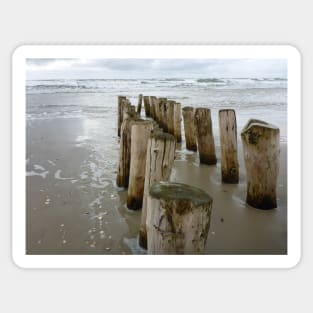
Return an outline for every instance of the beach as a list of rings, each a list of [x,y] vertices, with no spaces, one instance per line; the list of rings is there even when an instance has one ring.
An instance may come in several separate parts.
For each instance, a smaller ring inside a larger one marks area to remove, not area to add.
[[[109,81],[107,94],[91,87],[96,85],[103,91],[103,82],[89,82],[91,90],[75,90],[64,83],[60,84],[57,93],[51,86],[51,82],[45,84],[30,82],[28,86],[26,115],[27,126],[26,151],[26,166],[27,254],[146,254],[146,250],[140,248],[138,244],[138,236],[141,212],[128,210],[126,206],[127,190],[117,187],[115,183],[119,156],[119,139],[117,135],[117,95],[127,95],[135,106],[140,92],[148,95],[163,96],[179,101],[182,105],[205,106],[212,109],[213,127],[218,163],[212,166],[200,164],[198,153],[186,150],[183,132],[183,142],[177,146],[175,159],[170,181],[185,183],[199,188],[207,192],[213,199],[212,218],[205,250],[205,254],[287,254],[287,160],[286,89],[279,80],[274,81],[276,88],[271,85],[258,90],[256,86],[246,92],[240,90],[218,86],[201,91],[203,82],[196,82],[201,86],[197,90],[194,85],[183,86],[189,81],[180,82],[163,80],[152,83],[148,81],[144,84],[132,81],[116,85]],[[246,182],[240,131],[249,118],[258,118],[277,125],[280,129],[280,168],[277,187],[278,208],[271,210],[258,210],[245,204],[246,190]],[[236,109],[238,129],[239,184],[221,184],[220,148],[217,113],[219,109],[226,107]],[[182,84],[181,89],[174,87],[178,83]],[[210,81],[206,84],[220,84]]]

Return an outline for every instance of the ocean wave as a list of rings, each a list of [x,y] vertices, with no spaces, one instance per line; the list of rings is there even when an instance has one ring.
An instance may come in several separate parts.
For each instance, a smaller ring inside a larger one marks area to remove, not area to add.
[[[164,82],[171,81],[184,81],[184,79],[174,78],[166,78],[168,79],[163,79],[159,81],[166,81]]]
[[[262,82],[263,81],[267,82],[280,81],[287,81],[287,79],[285,78],[251,78],[252,81]]]
[[[97,89],[97,87],[93,86],[82,85],[78,85],[62,84],[63,85],[57,84],[40,84],[42,85],[27,86],[27,89],[31,89],[29,90],[36,89]]]
[[[213,78],[208,78],[204,79],[197,79],[197,82],[202,83],[225,83],[225,81],[221,79]]]
[[[170,78],[148,79],[83,79],[75,80],[71,79],[67,80],[50,80],[26,81],[26,90],[27,94],[35,94],[80,93],[100,93],[116,94],[128,92],[133,93],[149,93],[156,90],[164,92],[167,90],[180,89],[185,91],[189,89],[191,90],[225,90],[229,89],[234,90],[249,90],[274,89],[287,89],[286,79],[277,77],[279,78],[190,78]]]

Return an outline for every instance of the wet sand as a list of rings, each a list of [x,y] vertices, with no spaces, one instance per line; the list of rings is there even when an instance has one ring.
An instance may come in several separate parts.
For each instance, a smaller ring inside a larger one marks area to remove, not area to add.
[[[115,180],[118,161],[119,145],[116,128],[116,120],[102,118],[67,118],[37,119],[27,121],[27,148],[26,165],[27,175],[26,179],[27,191],[26,207],[27,211],[27,254],[146,254],[138,245],[138,233],[140,221],[140,211],[131,211],[126,208],[127,191],[115,186]],[[216,166],[200,165],[197,153],[186,151],[184,142],[178,146],[174,166],[170,180],[189,184],[207,191],[213,198],[212,220],[206,247],[206,254],[287,254],[287,143],[281,143],[281,152],[280,171],[278,183],[278,209],[266,211],[253,208],[245,204],[245,188],[246,184],[241,142],[238,135],[240,174],[240,181],[238,185],[221,184],[219,156],[221,150],[216,146],[218,161]]]

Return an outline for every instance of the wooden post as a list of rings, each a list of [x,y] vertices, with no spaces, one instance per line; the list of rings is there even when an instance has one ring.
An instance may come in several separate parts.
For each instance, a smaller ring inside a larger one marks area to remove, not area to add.
[[[207,193],[197,188],[183,184],[167,182],[160,182],[152,184],[150,190],[147,207],[147,234],[148,254],[203,254],[209,230],[211,217],[212,205],[213,200]]]
[[[121,124],[122,124],[124,117],[125,113],[128,112],[128,99],[126,98],[124,99],[122,99],[121,102],[121,113],[122,117]]]
[[[163,102],[168,100],[165,98],[159,98],[158,101],[158,122],[159,126],[163,129]]]
[[[141,247],[147,249],[147,232],[146,227],[147,205],[147,198],[149,194],[149,190],[152,183],[159,181],[166,181],[169,179],[174,161],[176,141],[173,135],[172,135],[158,131],[154,131],[150,138],[148,142],[146,165],[145,176],[144,193],[142,210],[141,217],[141,222],[139,236],[139,243]]]
[[[170,134],[174,135],[174,109],[175,101],[169,100],[166,103],[166,120],[167,132]]]
[[[219,110],[220,141],[221,149],[221,168],[222,182],[227,183],[238,183],[239,179],[239,168],[237,152],[237,131],[236,114],[234,110],[230,109]]]
[[[144,101],[145,113],[146,117],[150,117],[150,105],[149,96],[145,96],[143,97]]]
[[[187,107],[183,107],[182,112],[184,122],[184,126],[185,136],[186,147],[188,150],[197,151],[196,133],[194,121],[194,108],[189,106],[185,106]]]
[[[120,150],[119,155],[119,163],[116,181],[117,186],[119,187],[123,187],[127,188],[128,187],[129,179],[130,165],[131,153],[131,128],[134,122],[136,121],[140,121],[139,119],[135,119],[130,117],[128,117],[124,119],[121,128]]]
[[[140,93],[138,99],[137,112],[140,117],[141,113],[142,101],[143,95],[141,94]]]
[[[155,118],[154,118],[155,120],[158,124],[159,126],[160,122],[160,116],[159,103],[159,99],[155,97],[154,102],[154,108]]]
[[[276,191],[279,168],[280,140],[280,130],[275,126],[259,120],[250,119],[242,131],[241,135],[243,146],[247,180],[247,195],[246,200],[247,204],[260,209],[272,209],[277,207]]]
[[[162,101],[160,97],[158,100],[158,110],[157,108],[158,114],[158,122],[159,126],[163,129],[162,124]]]
[[[152,117],[155,121],[156,115],[156,102],[157,98],[154,96],[150,96],[150,113],[151,119]]]
[[[137,115],[136,108],[136,106],[132,105],[130,105],[129,108],[130,112],[134,115]]]
[[[181,108],[181,104],[177,102],[174,102],[174,135],[178,144],[179,143],[181,142]]]
[[[132,125],[131,136],[131,155],[130,168],[129,183],[127,201],[127,206],[129,209],[136,210],[142,207],[145,174],[145,170],[148,138],[149,139],[152,128],[152,121],[139,121],[141,122],[136,122]]]
[[[213,134],[212,127],[211,113],[210,109],[204,108],[196,108],[194,117],[195,123],[196,134],[197,138],[199,155],[200,159],[200,163],[208,164],[209,165],[216,164],[217,162],[215,151],[215,147]]]
[[[167,131],[166,122],[166,110],[165,106],[167,101],[167,98],[160,98],[159,101],[160,118],[160,126],[165,132]]]
[[[117,124],[118,132],[118,136],[120,136],[120,131],[123,118],[122,101],[127,99],[126,98],[125,96],[118,96],[118,109]]]
[[[138,116],[136,112],[135,106],[132,106],[129,100],[127,98],[126,100],[122,100],[122,124],[124,120],[124,119],[128,117],[134,117],[136,118]]]
[[[157,122],[154,120],[152,120],[153,130],[158,130],[163,131],[159,126]]]

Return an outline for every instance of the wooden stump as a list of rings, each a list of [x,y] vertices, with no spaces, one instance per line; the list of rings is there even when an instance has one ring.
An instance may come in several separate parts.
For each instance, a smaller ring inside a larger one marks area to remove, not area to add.
[[[181,104],[177,102],[174,102],[174,135],[178,144],[179,143],[181,142],[181,119],[182,121],[181,114]]]
[[[174,109],[175,101],[168,100],[165,105],[166,105],[166,124],[167,132],[170,134],[174,135]]]
[[[166,106],[167,98],[160,98],[159,101],[160,118],[160,126],[164,131],[165,132],[167,131],[166,120]]]
[[[154,102],[155,118],[154,118],[155,120],[158,124],[159,126],[160,122],[160,114],[159,103],[159,99],[155,97]]]
[[[123,187],[127,188],[128,187],[129,179],[130,165],[131,153],[131,128],[134,122],[139,121],[141,120],[129,117],[125,118],[122,124],[121,129],[120,149],[119,156],[119,163],[116,181],[117,186],[119,187]]]
[[[221,168],[222,182],[227,183],[238,183],[239,179],[239,166],[237,152],[237,131],[236,114],[234,110],[231,109],[219,110],[220,143],[221,147]]]
[[[126,97],[124,96],[118,96],[118,109],[117,124],[118,132],[118,136],[120,136],[120,132],[121,126],[123,119],[123,115],[122,104],[123,100],[126,100]]]
[[[141,114],[142,101],[143,95],[141,94],[139,94],[137,108],[137,112],[140,117]]]
[[[212,205],[212,198],[205,192],[197,188],[182,184],[166,182],[159,182],[151,185],[147,206],[147,232],[148,254],[203,254],[208,234],[210,225]]]
[[[156,121],[152,120],[152,127],[153,127],[152,131],[155,132],[156,131],[163,132],[163,129],[161,129]]]
[[[135,105],[131,105],[130,107],[131,111],[137,114],[136,107]]]
[[[150,186],[155,182],[160,181],[166,181],[169,179],[174,161],[176,141],[173,135],[154,130],[148,142],[146,165],[145,176],[144,193],[139,236],[139,243],[141,247],[147,249],[147,234],[146,227],[147,205],[147,200],[149,193]]]
[[[279,169],[280,139],[280,133],[279,128],[263,121],[251,119],[244,128],[241,133],[244,153],[244,157],[246,169],[247,181],[247,195],[246,200],[247,204],[260,209],[272,209],[277,207],[277,199],[276,195],[277,181]]]
[[[186,143],[186,147],[188,150],[197,151],[196,133],[194,121],[194,108],[189,106],[185,106],[187,107],[183,107],[182,112],[184,123],[185,139]]]
[[[145,113],[146,117],[150,117],[150,105],[149,96],[145,96],[143,97],[144,101]]]
[[[128,110],[132,115],[137,116],[136,107],[134,105],[130,105],[128,109]]]
[[[142,207],[145,174],[145,170],[148,138],[149,139],[152,128],[152,121],[139,121],[141,122],[136,122],[132,125],[131,134],[131,157],[130,166],[129,183],[127,201],[127,206],[129,209],[136,210]]]
[[[194,117],[196,133],[197,139],[200,162],[205,164],[212,165],[217,163],[217,160],[215,152],[215,147],[213,134],[212,127],[211,113],[210,109],[204,108],[196,108]]]
[[[162,116],[163,130],[164,132],[168,132],[168,105],[167,101],[163,101],[165,102],[162,102]]]
[[[155,120],[156,116],[156,104],[157,98],[154,96],[150,96],[150,114],[151,118]]]
[[[132,106],[129,100],[127,99],[122,101],[122,124],[125,119],[130,117],[135,118],[139,117],[138,116],[135,106]]]

